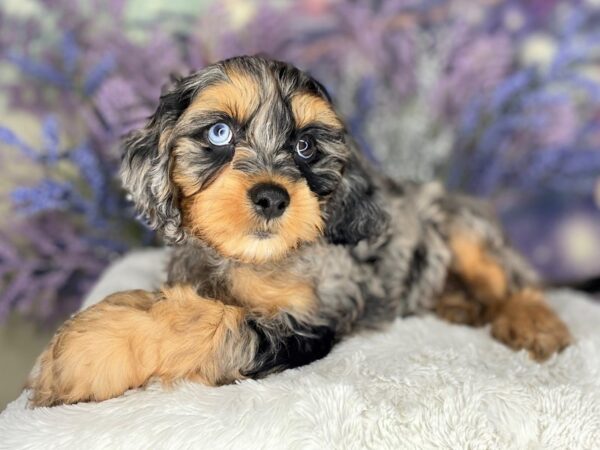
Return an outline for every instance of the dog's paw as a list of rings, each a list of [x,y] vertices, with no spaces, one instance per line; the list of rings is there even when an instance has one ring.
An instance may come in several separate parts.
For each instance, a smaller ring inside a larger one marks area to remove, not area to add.
[[[153,369],[153,359],[151,342],[140,333],[132,333],[131,328],[147,326],[150,332],[152,328],[151,323],[145,324],[144,305],[152,299],[141,291],[133,291],[113,295],[106,300],[78,314],[64,324],[57,332],[48,346],[39,358],[27,384],[30,390],[29,405],[33,407],[51,406],[89,401],[100,401],[121,395],[129,389],[143,385],[148,379]]]
[[[510,298],[493,321],[491,332],[494,337],[511,348],[517,350],[526,349],[532,358],[538,361],[543,361],[547,359],[553,354],[561,351],[572,342],[572,337],[566,325],[545,302],[541,293],[533,290],[524,290]]]
[[[74,351],[78,354],[77,345],[71,344],[70,333],[67,326],[60,330],[38,359],[35,367],[27,382],[27,386],[30,390],[29,401],[29,407],[45,407],[89,401],[94,397],[94,393],[86,376],[82,373],[78,373],[81,366],[88,366],[91,361],[87,361],[83,355],[77,355],[76,358],[62,356],[63,351],[70,354]]]
[[[485,318],[483,305],[468,298],[468,294],[465,292],[454,291],[445,293],[441,296],[435,308],[436,314],[441,318],[452,323],[469,325],[474,326],[480,326],[485,324]]]

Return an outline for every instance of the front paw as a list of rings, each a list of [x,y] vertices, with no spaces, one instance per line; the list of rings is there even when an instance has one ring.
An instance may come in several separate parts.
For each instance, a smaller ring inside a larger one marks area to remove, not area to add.
[[[545,303],[540,292],[532,290],[525,290],[512,296],[498,313],[497,317],[493,320],[491,332],[494,337],[515,350],[526,349],[532,358],[538,361],[543,361],[547,359],[553,354],[561,351],[572,342],[572,337],[566,325]]]
[[[76,315],[61,327],[40,357],[28,381],[28,386],[31,390],[29,402],[34,407],[76,403],[86,401],[100,401],[121,395],[129,389],[143,385],[151,375],[154,367],[151,336],[154,329],[151,321],[143,309],[146,300],[140,290],[116,295]]]

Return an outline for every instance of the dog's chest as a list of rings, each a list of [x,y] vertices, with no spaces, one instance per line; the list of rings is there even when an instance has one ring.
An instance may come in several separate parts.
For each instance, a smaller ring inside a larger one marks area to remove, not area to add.
[[[259,267],[248,265],[234,265],[229,270],[228,277],[229,297],[236,303],[264,316],[275,316],[281,313],[287,313],[296,316],[306,316],[315,312],[316,302],[315,292],[313,281],[307,277],[295,272],[292,267],[285,266],[265,267]]]

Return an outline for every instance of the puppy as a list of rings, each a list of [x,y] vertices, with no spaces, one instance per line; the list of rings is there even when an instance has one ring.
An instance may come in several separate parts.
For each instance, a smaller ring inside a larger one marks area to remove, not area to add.
[[[176,248],[168,269],[168,284],[158,292],[133,291],[117,293],[76,315],[62,326],[41,356],[29,383],[33,407],[110,399],[155,378],[168,385],[184,378],[213,386],[304,365],[325,356],[344,335],[361,328],[376,328],[400,316],[431,311],[452,322],[476,326],[491,323],[491,335],[511,348],[527,350],[532,357],[541,361],[566,347],[571,339],[568,328],[546,304],[538,281],[530,268],[507,244],[495,220],[485,207],[471,199],[445,193],[438,185],[400,182],[387,178],[364,161],[321,84],[289,64],[258,57],[237,57],[210,66],[179,81],[164,95],[146,127],[125,140],[121,178],[143,217]]]

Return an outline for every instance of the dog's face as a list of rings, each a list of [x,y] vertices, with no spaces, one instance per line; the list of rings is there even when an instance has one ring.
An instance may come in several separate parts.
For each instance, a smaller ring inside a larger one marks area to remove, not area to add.
[[[322,86],[312,78],[291,65],[258,57],[239,57],[218,63],[177,82],[172,89],[162,96],[157,110],[146,127],[126,139],[122,173],[124,184],[151,225],[160,230],[169,241],[180,241],[192,236],[201,239],[224,256],[252,263],[260,263],[281,258],[300,245],[314,241],[323,235],[335,243],[355,243],[377,230],[384,217],[373,199],[372,186],[356,152],[349,144],[345,129]]]

